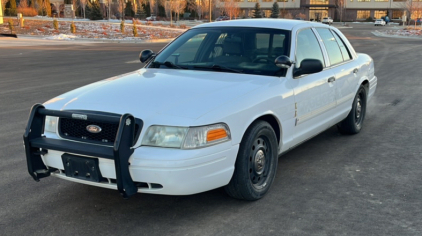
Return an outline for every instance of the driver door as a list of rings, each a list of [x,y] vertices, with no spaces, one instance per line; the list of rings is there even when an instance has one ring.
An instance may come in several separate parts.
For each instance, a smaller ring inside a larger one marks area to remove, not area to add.
[[[312,29],[308,28],[300,31],[297,35],[297,39],[295,55],[295,67],[298,68],[302,60],[307,59],[317,59],[321,61],[324,67],[323,71],[317,73],[298,76],[293,79],[293,87],[295,99],[296,117],[294,140],[295,145],[300,143],[314,136],[328,128],[334,115],[336,104],[335,88],[336,84],[334,75],[331,70],[326,68],[326,64],[320,44]]]

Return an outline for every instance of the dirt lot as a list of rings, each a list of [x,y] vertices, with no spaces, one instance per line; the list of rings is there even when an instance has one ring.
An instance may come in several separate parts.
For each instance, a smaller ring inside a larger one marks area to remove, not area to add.
[[[54,29],[53,20],[25,20],[24,27],[19,26],[17,19],[13,19],[14,29],[13,33],[20,35],[34,35],[50,37],[62,34],[70,35],[74,38],[87,38],[110,39],[162,39],[173,38],[177,36],[187,27],[182,25],[171,28],[169,26],[165,26],[159,23],[153,23],[151,22],[145,23],[138,22],[137,26],[138,36],[134,38],[132,24],[125,23],[125,31],[123,34],[120,29],[120,24],[116,23],[100,22],[81,22],[75,21],[76,33],[72,34],[70,28],[71,21],[59,21],[59,30]],[[9,18],[4,18],[4,25],[0,25],[0,33],[10,33],[8,22]]]

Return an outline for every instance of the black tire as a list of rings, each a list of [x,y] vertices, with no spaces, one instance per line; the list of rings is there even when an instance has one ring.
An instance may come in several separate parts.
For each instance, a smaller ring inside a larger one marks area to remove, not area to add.
[[[362,128],[363,122],[365,117],[367,104],[367,92],[364,86],[362,85],[361,85],[357,93],[353,102],[352,108],[350,112],[346,118],[341,122],[337,125],[339,131],[344,134],[355,134],[359,133]]]
[[[230,196],[234,198],[251,201],[260,199],[267,193],[274,180],[277,169],[278,159],[278,147],[276,135],[270,124],[264,121],[257,120],[253,123],[246,132],[240,144],[239,150],[236,161],[234,173],[229,183],[225,188],[226,193]]]

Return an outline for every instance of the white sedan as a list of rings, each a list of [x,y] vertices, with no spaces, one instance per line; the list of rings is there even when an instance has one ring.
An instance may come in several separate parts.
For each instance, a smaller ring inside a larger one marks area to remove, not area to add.
[[[386,22],[382,19],[376,19],[375,23],[374,21],[374,26],[385,26],[386,24]]]
[[[333,24],[333,19],[330,17],[324,17],[321,22],[322,23],[331,25],[329,24]]]
[[[118,190],[125,197],[138,193],[181,195],[194,194],[221,187],[232,197],[247,200],[257,200],[265,195],[273,183],[277,170],[278,156],[334,125],[344,134],[356,134],[362,129],[368,102],[376,91],[377,78],[374,74],[374,62],[368,55],[357,53],[344,35],[337,29],[323,24],[292,20],[266,19],[226,21],[199,25],[185,32],[158,53],[147,50],[141,51],[140,60],[146,63],[145,67],[136,71],[94,83],[66,93],[32,108],[24,138],[29,173],[36,180],[52,175],[67,180],[90,185]]]

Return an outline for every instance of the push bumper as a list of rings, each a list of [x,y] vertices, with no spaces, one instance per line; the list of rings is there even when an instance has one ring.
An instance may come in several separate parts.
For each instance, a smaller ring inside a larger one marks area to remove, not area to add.
[[[187,150],[168,148],[147,147],[131,148],[134,144],[134,127],[126,124],[127,119],[134,119],[130,114],[126,114],[117,119],[108,117],[87,115],[87,119],[91,121],[104,122],[106,118],[108,122],[115,122],[119,124],[118,133],[113,147],[103,146],[61,139],[56,133],[44,132],[45,115],[52,116],[72,118],[71,112],[47,110],[41,105],[36,105],[32,109],[24,137],[29,174],[37,181],[50,175],[71,181],[104,188],[117,189],[126,199],[137,192],[146,193],[177,195],[188,195],[211,190],[228,184],[234,172],[234,166],[239,146],[228,142],[201,149]],[[89,181],[67,176],[63,158],[67,154],[99,160],[97,165],[103,181]]]
[[[129,159],[134,151],[133,147],[135,139],[135,120],[133,116],[129,114],[125,114],[120,117],[116,117],[96,114],[75,114],[71,112],[51,110],[45,109],[42,104],[37,104],[32,107],[26,129],[23,137],[24,141],[27,162],[28,172],[36,181],[49,176],[58,169],[46,166],[42,160],[42,156],[53,150],[77,155],[99,157],[112,161],[114,165],[116,187],[125,199],[136,193],[138,189],[129,172]],[[94,122],[108,122],[118,124],[118,130],[116,135],[116,139],[113,146],[102,146],[65,140],[61,140],[48,138],[44,135],[45,117],[47,116],[75,119],[81,119]]]

